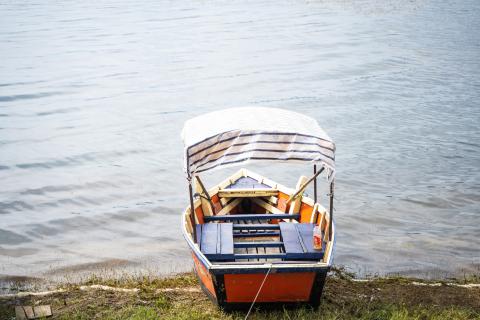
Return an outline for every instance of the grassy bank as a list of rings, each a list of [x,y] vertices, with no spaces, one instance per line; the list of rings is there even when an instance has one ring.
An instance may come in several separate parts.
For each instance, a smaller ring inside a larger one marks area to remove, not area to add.
[[[41,296],[9,297],[0,299],[0,319],[14,319],[14,305],[36,305],[51,304],[54,315],[53,319],[240,319],[245,318],[245,312],[224,313],[212,304],[201,291],[196,278],[193,274],[183,274],[170,278],[125,278],[121,280],[106,280],[93,278],[82,285],[69,285],[59,288],[63,291]],[[306,308],[270,310],[257,310],[251,314],[249,319],[404,319],[480,319],[480,287],[465,287],[439,283],[417,282],[411,279],[399,278],[381,278],[368,281],[356,281],[346,273],[335,271],[329,278],[325,287],[321,306],[317,311]]]

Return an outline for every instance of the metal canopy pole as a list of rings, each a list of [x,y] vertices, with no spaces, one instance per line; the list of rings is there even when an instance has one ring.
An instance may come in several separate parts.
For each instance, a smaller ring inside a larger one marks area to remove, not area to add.
[[[197,226],[195,223],[195,208],[193,205],[193,193],[192,182],[193,178],[191,173],[190,172],[190,160],[188,148],[185,155],[185,159],[187,160],[187,172],[188,188],[188,192],[190,195],[190,222],[192,225],[192,227],[193,243],[197,243]]]
[[[329,241],[331,241],[332,237],[332,233],[333,215],[333,207],[334,189],[334,180],[332,180],[332,181],[330,184],[330,191],[329,198],[330,196],[329,207],[329,211],[330,216],[329,225]]]
[[[195,216],[194,218],[195,211],[194,207],[193,194],[192,181],[190,178],[188,181],[189,190],[190,202],[190,220],[192,225],[192,229],[193,239],[194,243],[197,243],[196,229]]]
[[[186,166],[188,185],[189,189],[190,205],[190,219],[192,227],[193,243],[197,243],[196,225],[195,220],[195,212],[193,196],[192,179],[193,178],[190,172],[190,162],[189,153],[187,149],[186,154]]]
[[[316,174],[317,170],[317,167],[315,163],[313,167],[314,171],[314,176],[315,176],[314,181],[314,202],[317,203],[317,178],[315,174]]]

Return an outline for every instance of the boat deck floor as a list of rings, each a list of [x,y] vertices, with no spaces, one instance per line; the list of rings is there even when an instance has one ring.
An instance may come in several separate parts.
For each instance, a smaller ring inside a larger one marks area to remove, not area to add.
[[[313,250],[313,224],[306,224],[282,222],[279,224],[270,224],[261,219],[253,219],[251,220],[234,220],[228,223],[208,223],[198,228],[200,249],[211,261],[218,262],[259,262],[318,261],[322,259],[324,250]]]

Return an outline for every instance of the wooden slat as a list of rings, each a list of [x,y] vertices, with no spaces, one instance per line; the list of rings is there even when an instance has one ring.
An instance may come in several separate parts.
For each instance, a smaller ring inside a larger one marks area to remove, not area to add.
[[[332,242],[330,241],[329,240],[326,244],[325,251],[326,255],[325,253],[323,260],[326,264],[328,261],[327,261],[329,254],[329,253],[331,249]]]
[[[323,258],[323,251],[318,251],[313,249],[313,230],[314,224],[290,223],[280,223],[281,234],[284,245],[287,260],[288,259],[296,259],[317,260]]]
[[[299,213],[300,211],[304,189],[300,189],[305,183],[306,182],[308,178],[304,176],[301,176],[298,181],[296,187],[297,193],[296,191],[297,196],[295,198],[290,204],[289,212],[292,213]],[[287,203],[290,202],[290,197],[288,201],[287,199]]]
[[[271,197],[264,197],[263,200],[264,200],[268,203],[273,204],[271,205],[276,205],[278,202],[278,197],[274,196],[269,196]]]
[[[297,229],[303,241],[303,243],[308,253],[309,252],[322,252],[314,249],[313,244],[313,230],[314,224],[308,224],[298,223],[300,224],[296,224]]]
[[[187,231],[191,233],[193,232],[193,230],[190,217],[189,214],[186,214],[185,216],[185,220]]]
[[[276,231],[270,231],[266,232],[258,232],[252,233],[238,232],[234,232],[233,235],[234,238],[249,237],[278,237],[280,234],[280,232]]]
[[[15,306],[15,315],[16,313],[15,319],[20,320],[21,320],[44,319],[52,316],[52,312],[51,307],[50,305],[39,305],[35,306]]]
[[[199,224],[199,220],[196,213],[194,214],[193,215],[195,221],[195,224]]]
[[[297,184],[296,188],[296,192],[288,199],[287,203],[291,202],[292,200],[303,193],[308,184],[314,180],[319,174],[323,172],[325,168],[323,166],[320,170],[315,173],[312,177],[308,179],[305,176],[305,180],[303,175],[300,179],[301,180],[303,180],[301,184]]]
[[[202,225],[200,241],[200,248],[203,253],[208,256],[215,255],[217,254],[217,250],[218,232],[219,224],[205,224],[203,225]]]
[[[221,243],[220,253],[223,255],[231,255],[234,253],[233,248],[233,231],[232,224],[230,223],[222,223],[217,225],[219,225],[220,229],[219,228],[220,234],[220,245]]]
[[[262,207],[272,213],[277,214],[285,214],[285,212],[284,212],[270,204],[266,202],[263,199],[255,198],[250,199],[256,204]]]
[[[279,241],[273,242],[275,241],[259,242],[255,242],[251,241],[249,242],[236,242],[233,244],[235,248],[247,248],[266,247],[281,247],[283,244],[283,242],[277,242]]]
[[[218,191],[218,196],[220,197],[227,198],[252,197],[260,197],[277,196],[279,191],[275,189],[222,189]]]
[[[324,212],[319,212],[319,217],[317,219],[318,222],[317,225],[320,226],[321,230],[324,230],[325,217],[326,213]]]
[[[213,261],[218,260],[233,260],[233,231],[231,223],[215,223],[211,224],[197,225],[197,237],[201,252],[209,259]]]
[[[317,204],[315,204],[312,210],[310,221],[310,223],[314,223],[316,222],[317,212],[318,214],[318,209],[319,205]]]
[[[240,229],[243,230],[278,230],[279,228],[280,227],[276,224],[234,224],[233,227],[234,230]]]
[[[220,202],[222,206],[223,207],[227,205],[230,199],[228,198],[221,198],[219,197]]]
[[[292,257],[295,256],[303,256],[304,250],[299,240],[298,233],[294,223],[281,223],[280,226],[281,232],[281,236],[284,244],[285,252],[288,254],[286,255]]]
[[[203,218],[206,222],[215,221],[224,221],[245,220],[260,219],[260,220],[283,219],[299,219],[301,215],[297,214],[236,214],[232,215],[223,215],[219,216],[219,215],[207,217]]]
[[[228,213],[239,204],[242,200],[241,198],[239,198],[232,200],[232,201],[222,208],[223,209],[219,211],[216,216],[220,216],[225,215]],[[204,218],[208,218],[210,217],[206,217]]]
[[[256,254],[246,253],[244,254],[234,254],[234,258],[237,259],[282,259],[286,257],[286,254],[282,253],[274,253],[260,254]]]
[[[324,222],[324,226],[322,226],[322,231],[324,231],[324,240],[326,243],[329,239],[329,227],[328,229],[329,223],[329,219],[325,214]]]

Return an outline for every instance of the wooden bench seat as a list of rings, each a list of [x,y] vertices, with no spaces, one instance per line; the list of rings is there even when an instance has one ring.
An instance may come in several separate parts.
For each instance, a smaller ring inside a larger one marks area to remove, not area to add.
[[[208,223],[206,224],[200,224],[196,225],[197,243],[199,244],[201,252],[211,261],[223,261],[234,260],[233,231],[233,223]]]
[[[293,223],[281,222],[278,224],[244,224],[222,223],[211,223],[199,224],[196,226],[197,236],[197,242],[202,253],[212,262],[224,262],[233,261],[237,259],[281,259],[285,261],[319,260],[323,258],[324,250],[315,250],[313,247],[313,229],[316,224]],[[234,253],[234,248],[279,248],[279,253]],[[234,237],[255,237],[257,236],[280,236],[280,239],[271,239],[275,241],[233,241]]]
[[[324,250],[315,250],[313,247],[313,229],[316,224],[310,223],[288,223],[283,222],[279,223],[281,236],[284,246],[286,255],[285,260],[319,260],[323,258]]]

